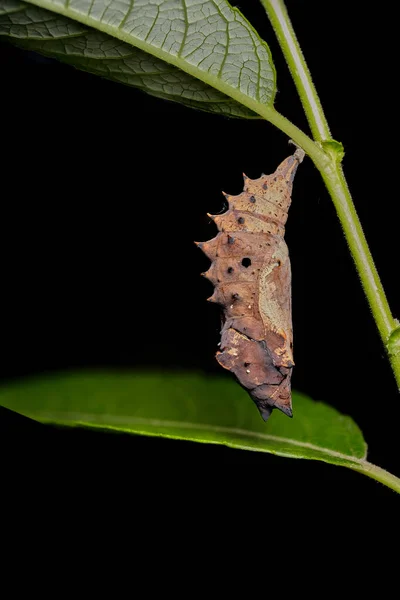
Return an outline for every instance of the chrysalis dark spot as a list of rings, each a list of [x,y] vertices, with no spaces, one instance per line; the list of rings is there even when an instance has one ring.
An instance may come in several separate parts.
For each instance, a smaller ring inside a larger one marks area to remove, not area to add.
[[[254,195],[253,194],[250,198],[250,202],[253,203],[257,202],[256,201],[256,199]]]
[[[233,293],[232,296],[232,300],[237,300],[239,298],[239,294],[237,293]]]
[[[243,217],[239,217],[238,219],[238,223],[240,224],[244,224],[245,220]]]
[[[268,187],[267,183],[264,183],[262,186],[262,187],[264,190],[268,189]]]
[[[233,244],[234,242],[234,238],[232,236],[228,235],[228,244]]]
[[[244,368],[245,366],[246,368],[250,366],[251,363],[247,362],[245,362],[244,364]]]
[[[241,263],[243,267],[248,268],[251,264],[251,259],[247,257],[246,257],[242,259]]]
[[[230,274],[234,271],[233,267],[229,267],[227,270],[228,273]]]

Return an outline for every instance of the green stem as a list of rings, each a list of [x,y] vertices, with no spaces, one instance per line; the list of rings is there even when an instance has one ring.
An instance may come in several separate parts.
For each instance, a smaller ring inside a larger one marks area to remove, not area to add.
[[[396,326],[396,322],[392,316],[388,302],[365,237],[340,165],[335,162],[321,172],[321,175],[331,196],[341,223],[367,298],[383,342],[386,347],[390,336]],[[400,376],[400,372],[396,375]]]
[[[314,138],[315,140],[320,141],[326,140],[331,138],[330,130],[308,68],[293,28],[283,0],[261,0],[273,27],[292,76],[296,85],[305,112]]]
[[[387,351],[398,386],[400,389],[400,345],[389,342],[399,324],[393,317],[381,282],[365,237],[339,161],[339,155],[335,149],[326,146],[325,160],[321,160],[321,155],[306,148],[297,139],[294,131],[291,136],[308,154],[321,174],[334,204],[366,295],[381,337]],[[293,78],[315,140],[324,148],[323,142],[331,140],[330,130],[320,101],[291,23],[283,0],[261,0],[274,29]]]
[[[393,490],[398,493],[400,493],[400,479],[389,472],[377,466],[372,464],[367,461],[360,461],[359,465],[356,463],[352,464],[349,468],[365,475],[385,485]]]

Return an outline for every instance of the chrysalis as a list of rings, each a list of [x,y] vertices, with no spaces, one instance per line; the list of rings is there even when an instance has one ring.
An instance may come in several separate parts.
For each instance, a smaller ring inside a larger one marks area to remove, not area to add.
[[[219,232],[211,241],[196,243],[212,262],[210,269],[204,274],[215,286],[215,291],[209,300],[223,306],[223,321],[220,349],[216,357],[221,366],[233,372],[242,386],[247,390],[257,406],[263,419],[267,420],[274,408],[278,408],[288,416],[292,417],[291,388],[291,375],[294,364],[291,305],[291,270],[287,246],[284,240],[285,225],[291,200],[292,184],[299,163],[303,160],[304,152],[298,148],[295,153],[281,163],[275,173],[252,180],[244,176],[244,191],[237,196],[225,195],[229,203],[229,209],[222,215],[209,215],[217,225]]]

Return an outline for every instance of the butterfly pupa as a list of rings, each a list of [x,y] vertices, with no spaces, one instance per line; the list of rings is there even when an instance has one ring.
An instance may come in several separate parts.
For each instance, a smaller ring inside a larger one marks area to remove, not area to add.
[[[209,300],[218,303],[223,308],[223,320],[220,347],[216,357],[220,365],[234,374],[242,386],[246,389],[257,406],[263,419],[267,420],[274,408],[279,409],[287,415],[292,417],[291,382],[292,371],[294,367],[291,294],[291,270],[288,249],[284,239],[285,227],[291,202],[293,180],[299,163],[303,160],[304,152],[298,148],[293,155],[285,159],[272,175],[265,175],[253,180],[244,175],[244,188],[242,193],[236,196],[224,194],[230,206],[226,212],[212,217],[219,231],[216,238],[197,244],[212,262],[211,266],[204,276],[214,284],[215,290]]]

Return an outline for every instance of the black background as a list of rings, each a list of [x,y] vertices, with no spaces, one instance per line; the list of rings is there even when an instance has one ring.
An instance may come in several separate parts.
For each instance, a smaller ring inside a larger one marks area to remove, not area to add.
[[[152,366],[220,372],[214,358],[218,338],[219,316],[217,308],[206,303],[212,286],[199,276],[209,263],[192,242],[212,238],[216,231],[205,212],[220,212],[224,205],[221,190],[234,194],[241,192],[243,171],[252,178],[272,171],[291,151],[286,136],[267,123],[223,118],[183,108],[1,43],[1,243],[2,269],[0,369],[2,381],[55,370],[95,366]],[[361,523],[368,511],[370,527],[380,528],[382,519],[394,516],[398,496],[381,485],[358,474],[331,466],[189,443],[45,427],[2,410],[0,422],[4,460],[20,468],[28,464],[45,477],[68,477],[69,486],[78,486],[79,473],[97,473],[97,482],[111,487],[116,467],[134,485],[136,501],[145,504],[154,491],[178,500],[179,506],[194,502],[199,493],[216,512],[229,506],[256,528],[285,501],[291,502],[290,517],[300,516],[299,502],[308,506],[307,519],[318,526],[320,515],[338,513]],[[400,398],[331,201],[312,162],[306,158],[296,177],[286,236],[292,260],[295,357],[294,387],[352,416],[364,432],[370,460],[400,476],[397,435],[400,412]],[[345,147],[344,169],[368,240],[395,316],[400,316],[400,297],[398,287],[398,100],[393,73],[398,57],[390,19],[362,8],[348,12],[348,2],[290,1],[287,5],[334,135]],[[241,10],[270,44],[278,75],[277,109],[307,132],[307,123],[271,27],[256,0],[239,3]],[[196,491],[191,493],[188,481],[196,482]]]

